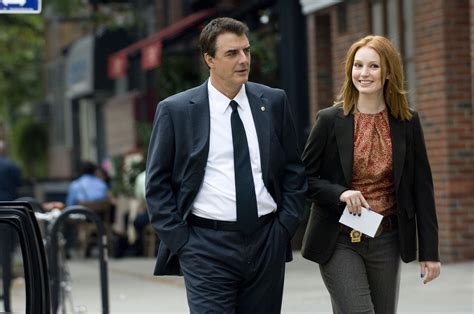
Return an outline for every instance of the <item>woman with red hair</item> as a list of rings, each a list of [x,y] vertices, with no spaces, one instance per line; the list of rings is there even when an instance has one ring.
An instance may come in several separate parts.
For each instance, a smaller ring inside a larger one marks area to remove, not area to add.
[[[345,67],[345,80],[339,97],[333,106],[320,111],[308,140],[303,156],[307,172],[309,187],[308,195],[313,204],[302,249],[303,257],[318,263],[325,284],[330,294],[334,313],[395,313],[397,308],[400,273],[400,259],[409,263],[418,257],[421,267],[421,275],[425,284],[439,276],[440,270],[438,247],[438,232],[432,178],[420,121],[418,114],[409,108],[404,87],[403,69],[399,53],[387,38],[380,36],[367,36],[354,43],[347,53]],[[360,216],[365,214],[362,207],[380,213],[384,217],[373,238],[338,222],[346,206],[350,214]]]

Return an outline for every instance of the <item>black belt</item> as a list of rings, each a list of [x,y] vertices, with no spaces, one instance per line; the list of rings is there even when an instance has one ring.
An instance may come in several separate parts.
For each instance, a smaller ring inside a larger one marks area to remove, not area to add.
[[[379,235],[393,231],[398,229],[398,220],[397,215],[391,215],[383,218],[378,228],[375,236],[379,236]]]
[[[192,214],[190,214],[187,219],[188,223],[194,226],[200,227],[217,230],[228,231],[238,231],[240,230],[237,222],[229,221],[214,220],[200,217]],[[275,213],[272,213],[265,215],[258,218],[257,227],[259,228],[272,221],[275,216]]]
[[[392,231],[397,230],[398,226],[398,220],[397,215],[391,215],[383,218],[376,232],[375,237],[377,237],[385,233],[391,232]],[[340,224],[340,228],[343,233],[350,235],[353,230],[353,228],[347,226],[342,224]],[[362,233],[361,237],[364,238],[371,238]]]

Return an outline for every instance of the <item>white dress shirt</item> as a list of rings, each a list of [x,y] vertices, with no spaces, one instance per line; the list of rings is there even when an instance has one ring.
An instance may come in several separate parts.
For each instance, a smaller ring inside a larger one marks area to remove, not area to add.
[[[205,218],[226,221],[236,221],[236,206],[235,183],[232,132],[230,119],[232,110],[229,104],[231,100],[216,89],[208,80],[208,87],[210,114],[210,128],[209,153],[202,185],[194,201],[192,208],[192,214]],[[276,211],[276,203],[265,187],[263,182],[258,141],[254,122],[244,84],[234,99],[238,104],[238,112],[244,126],[248,142],[259,217]]]

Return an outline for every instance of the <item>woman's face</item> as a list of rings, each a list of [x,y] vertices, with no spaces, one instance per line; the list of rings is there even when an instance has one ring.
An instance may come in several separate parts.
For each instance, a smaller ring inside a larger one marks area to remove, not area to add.
[[[379,54],[374,49],[367,47],[362,47],[356,52],[352,68],[352,81],[355,87],[359,92],[359,94],[372,95],[380,94],[383,97],[383,83],[385,78],[382,79],[382,69]]]

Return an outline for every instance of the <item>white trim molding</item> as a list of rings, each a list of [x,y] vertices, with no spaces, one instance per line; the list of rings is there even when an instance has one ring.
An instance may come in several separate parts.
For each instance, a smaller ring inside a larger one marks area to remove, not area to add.
[[[302,9],[303,15],[308,15],[317,11],[342,2],[344,1],[342,0],[300,0],[300,2]]]

